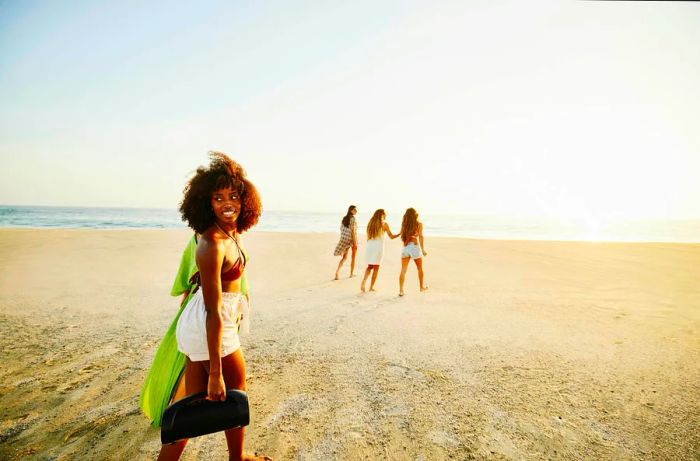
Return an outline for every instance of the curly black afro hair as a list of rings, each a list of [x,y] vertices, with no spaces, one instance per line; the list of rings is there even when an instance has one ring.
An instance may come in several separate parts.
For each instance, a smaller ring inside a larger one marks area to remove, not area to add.
[[[262,203],[258,192],[254,185],[246,178],[245,170],[237,163],[221,152],[209,151],[210,163],[208,167],[200,166],[184,188],[184,195],[179,207],[182,218],[192,229],[201,234],[215,222],[215,216],[211,206],[211,196],[214,191],[224,188],[231,188],[237,190],[241,198],[241,209],[237,221],[237,232],[244,232],[256,224],[262,212]]]

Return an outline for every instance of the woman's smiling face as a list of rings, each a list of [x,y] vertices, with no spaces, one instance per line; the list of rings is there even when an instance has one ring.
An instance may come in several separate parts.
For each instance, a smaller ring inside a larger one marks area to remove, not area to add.
[[[211,205],[217,220],[222,223],[229,225],[235,225],[241,210],[241,197],[237,190],[232,188],[223,188],[213,191],[211,198]]]

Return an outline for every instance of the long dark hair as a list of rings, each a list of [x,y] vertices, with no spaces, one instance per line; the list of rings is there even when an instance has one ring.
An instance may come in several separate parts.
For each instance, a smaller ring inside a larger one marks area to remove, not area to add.
[[[344,227],[349,227],[350,223],[350,219],[352,216],[352,211],[356,210],[356,206],[354,205],[350,205],[346,214],[343,218],[341,222]]]

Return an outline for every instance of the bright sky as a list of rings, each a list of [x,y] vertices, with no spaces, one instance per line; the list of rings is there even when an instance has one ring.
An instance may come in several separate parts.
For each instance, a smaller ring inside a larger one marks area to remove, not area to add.
[[[206,150],[223,150],[241,163],[261,190],[267,210],[343,211],[353,202],[365,213],[379,207],[399,211],[411,205],[426,213],[575,216],[603,218],[612,216],[700,218],[700,4],[692,2],[604,2],[396,1],[273,1],[149,2],[34,1],[0,2],[0,204],[176,207],[188,175],[207,160]]]

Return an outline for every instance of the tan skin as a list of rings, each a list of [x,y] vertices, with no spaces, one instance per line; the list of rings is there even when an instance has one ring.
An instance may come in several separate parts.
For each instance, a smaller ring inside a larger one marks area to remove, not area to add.
[[[377,278],[380,265],[375,265],[369,264],[365,272],[360,288],[363,293],[366,291],[365,286],[371,271],[372,275],[369,291],[372,292],[376,291],[374,287]],[[389,225],[385,221],[385,216],[382,216],[382,232],[386,232],[393,240],[401,234],[393,234],[390,229]]]
[[[351,260],[350,277],[354,277],[354,272],[357,250],[358,249],[357,242],[356,228],[353,227],[352,232],[352,240],[353,242],[351,248],[349,248],[344,252],[340,261],[337,267],[335,275],[334,280],[339,280],[339,272],[343,264],[346,260],[349,252],[351,249]],[[357,209],[353,209],[351,212],[353,216],[357,214]]]
[[[207,390],[207,400],[220,401],[225,400],[227,388],[245,390],[245,362],[240,348],[227,356],[221,357],[222,335],[222,292],[232,292],[239,293],[241,289],[241,279],[230,281],[221,281],[221,273],[229,270],[236,264],[239,254],[233,239],[240,240],[237,230],[237,221],[241,208],[241,200],[235,189],[225,188],[212,192],[211,205],[216,218],[216,224],[203,231],[197,247],[196,260],[200,275],[202,293],[207,314],[206,327],[209,356],[210,360],[194,362],[186,359],[185,380],[186,395]],[[244,428],[225,430],[230,461],[257,461],[272,460],[267,456],[243,454]],[[158,460],[178,460],[188,440],[184,440],[171,445],[163,445]]]
[[[419,244],[425,257],[429,254],[425,250],[423,232],[423,227],[422,222],[418,224],[417,236],[412,236],[407,243]],[[399,280],[400,284],[400,291],[399,296],[405,296],[404,287],[405,276],[411,257],[406,257],[401,260],[402,267]],[[422,258],[414,259],[418,273],[420,290],[422,292],[428,290],[428,288],[424,283],[424,274],[422,264]]]

